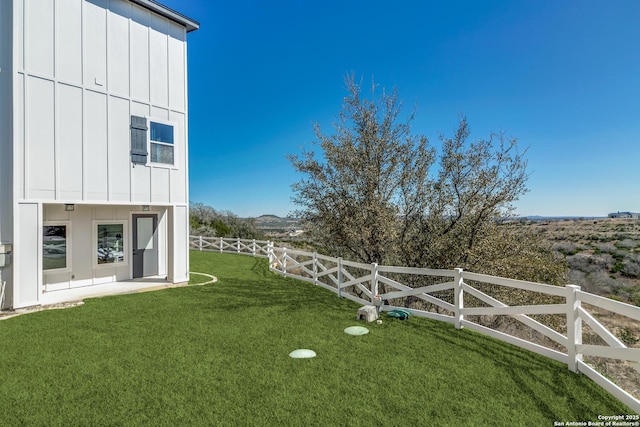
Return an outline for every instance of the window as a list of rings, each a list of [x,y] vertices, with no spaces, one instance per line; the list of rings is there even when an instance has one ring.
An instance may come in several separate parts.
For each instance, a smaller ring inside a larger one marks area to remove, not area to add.
[[[169,165],[173,166],[175,164],[174,147],[174,127],[172,124],[149,120],[145,117],[131,115],[131,162],[135,164],[143,164],[152,163]]]
[[[70,269],[70,240],[71,236],[69,223],[45,223],[43,227],[43,250],[42,267],[44,271],[64,271]]]
[[[150,124],[150,153],[151,157],[150,161],[153,163],[160,163],[174,165],[174,127],[171,125],[151,121]]]
[[[100,222],[94,221],[94,233],[95,239],[94,243],[95,253],[94,264],[99,266],[103,265],[126,264],[126,249],[125,245],[126,239],[126,221],[104,221]]]

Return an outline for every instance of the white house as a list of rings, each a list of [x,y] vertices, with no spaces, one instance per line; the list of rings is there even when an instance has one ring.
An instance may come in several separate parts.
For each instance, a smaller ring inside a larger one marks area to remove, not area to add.
[[[619,211],[615,213],[609,213],[608,216],[610,218],[617,218],[636,219],[640,219],[640,213],[630,212],[621,212]]]
[[[47,303],[51,295],[71,294],[74,290],[142,277],[177,283],[188,281],[188,230],[187,33],[199,28],[199,23],[152,0],[0,0],[0,280],[3,285],[2,308],[18,308]]]

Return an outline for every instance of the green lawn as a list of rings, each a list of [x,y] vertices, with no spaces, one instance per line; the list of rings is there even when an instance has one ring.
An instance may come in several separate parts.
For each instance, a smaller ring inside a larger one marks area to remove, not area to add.
[[[585,377],[570,373],[565,365],[466,330],[457,331],[450,324],[411,317],[407,322],[384,318],[382,325],[369,324],[370,334],[354,338],[341,332],[354,324],[358,305],[308,283],[282,278],[268,271],[266,260],[237,255],[191,252],[191,270],[214,274],[220,279],[214,284],[86,300],[84,305],[64,310],[41,311],[0,321],[0,425],[165,426],[220,425],[306,425],[333,426],[353,425],[552,426],[554,421],[596,421],[598,415],[629,414],[629,410]],[[318,354],[315,359],[289,359],[288,354],[297,348],[311,348]]]

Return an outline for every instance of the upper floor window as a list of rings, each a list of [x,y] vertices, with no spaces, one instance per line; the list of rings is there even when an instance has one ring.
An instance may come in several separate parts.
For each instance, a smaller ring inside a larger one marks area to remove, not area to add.
[[[174,125],[151,120],[149,120],[145,117],[135,116],[131,116],[131,161],[135,164],[143,164],[152,163],[170,165],[175,165],[174,141]]]
[[[152,163],[160,163],[172,165],[174,164],[174,127],[171,125],[150,121],[150,154]]]

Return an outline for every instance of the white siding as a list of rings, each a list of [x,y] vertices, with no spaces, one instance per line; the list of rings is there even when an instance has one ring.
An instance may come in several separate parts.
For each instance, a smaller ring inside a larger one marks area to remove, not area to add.
[[[150,13],[138,6],[132,5],[131,9],[132,13],[130,26],[131,74],[131,94],[132,98],[143,101],[149,101],[149,33]]]
[[[158,237],[158,275],[163,276],[168,276],[168,254],[173,248],[168,245],[169,238],[168,237],[168,232],[167,219],[168,213],[166,208],[159,208],[153,213],[158,213],[157,235]]]
[[[30,77],[27,81],[27,121],[26,144],[28,193],[27,197],[38,199],[43,198],[50,199],[54,198],[55,183],[54,164],[55,155],[54,148],[54,86],[53,82],[35,77]]]
[[[83,138],[82,113],[83,109],[82,92],[80,88],[59,83],[57,96],[57,134],[58,140],[56,157],[57,161],[57,170],[59,197],[64,200],[69,200],[73,201],[82,199],[83,167],[83,151],[82,142]]]
[[[162,121],[166,121],[170,119],[169,115],[169,111],[165,108],[152,107],[151,110],[151,117],[155,119],[158,119]]]
[[[131,167],[130,156],[130,132],[129,128],[130,124],[130,118],[129,101],[120,98],[112,97],[110,101],[109,124],[109,181],[110,200],[123,202],[130,201],[130,171]]]
[[[175,283],[183,281],[188,281],[188,222],[188,208],[185,206],[175,206],[173,209],[173,231],[172,235],[173,239],[173,248],[174,248],[172,277],[169,278]]]
[[[0,0],[0,99],[9,101],[0,104],[0,181],[13,189],[0,194],[0,241],[14,243],[14,262],[12,268],[4,269],[2,278],[9,276],[7,294],[16,308],[39,303],[42,290],[64,289],[131,278],[130,264],[116,266],[95,266],[94,235],[96,220],[123,221],[130,227],[130,214],[148,203],[159,218],[159,273],[164,274],[171,270],[172,279],[184,280],[188,270],[187,157],[186,32],[185,28],[126,0]],[[132,165],[130,152],[131,114],[174,123],[176,165]],[[44,221],[66,221],[71,231],[69,271],[42,272],[42,226]],[[75,204],[75,211],[64,211],[65,203]]]
[[[175,169],[171,171],[171,180],[170,178],[171,188],[170,198],[171,203],[186,203],[187,199],[186,194],[186,172],[181,169]]]
[[[168,51],[169,71],[168,79],[170,84],[169,89],[169,107],[176,110],[184,111],[186,107],[185,81],[186,77],[185,52],[185,29],[173,23],[169,23],[170,35],[168,39]]]
[[[122,96],[129,97],[129,22],[130,8],[129,3],[122,0],[111,0],[109,5],[112,12],[109,15],[109,39],[108,44],[109,49],[108,64],[109,62],[108,74],[109,82],[108,87],[111,92]]]
[[[29,0],[25,0],[25,9],[26,27],[25,42],[27,66],[33,72],[40,75],[48,77],[52,77],[54,74],[54,1]]]
[[[107,201],[108,183],[107,119],[106,96],[103,94],[89,91],[85,91],[85,102],[86,106],[84,114],[85,131],[84,158],[86,183],[86,199],[93,201]]]
[[[151,193],[151,168],[137,166],[132,169],[133,197],[134,202],[142,204],[147,204],[151,202],[150,191]]]
[[[142,103],[138,102],[132,102],[131,105],[131,113],[132,115],[143,116],[149,116],[150,112],[150,106],[147,104]]]
[[[1,185],[0,190],[0,243],[13,244],[14,211],[13,200],[13,187],[14,183],[13,170],[13,134],[12,130],[13,118],[13,105],[11,101],[13,91],[12,78],[13,32],[13,3],[0,0],[0,69],[0,109],[0,181]],[[1,304],[0,309],[10,308],[13,297],[13,267],[0,268],[0,282],[6,282],[5,297]]]
[[[13,146],[14,152],[14,179],[17,179],[13,186],[17,187],[14,193],[16,198],[21,199],[26,198],[25,168],[26,170],[25,161],[24,145],[25,137],[25,117],[24,110],[25,88],[25,78],[23,74],[14,75],[16,80],[14,84],[17,88],[14,92],[17,98],[14,103],[14,136],[13,134],[14,142]]]
[[[24,170],[16,170],[21,199],[65,202],[186,203],[187,168],[186,135],[186,32],[184,28],[125,0],[58,0],[39,3],[35,0],[25,0],[19,7],[27,24],[25,39],[27,61],[26,68],[17,72],[18,104],[24,99],[27,115],[23,120],[20,111],[15,112],[21,120],[16,128],[17,142],[15,154]],[[132,165],[130,159],[130,118],[133,114],[175,123],[175,164],[171,166],[155,165]],[[22,127],[26,130],[25,135],[19,134]]]
[[[162,106],[168,106],[168,35],[167,37],[168,27],[167,20],[163,18],[153,15],[152,20],[152,25],[149,34],[150,39],[149,41],[150,49],[149,53],[151,96],[151,103]]]
[[[76,205],[75,210],[71,213],[70,218],[72,221],[72,230],[73,234],[71,260],[72,270],[69,274],[69,287],[75,287],[88,286],[94,284],[93,279],[93,259],[94,253],[92,245],[93,206]],[[73,280],[70,279],[73,275]],[[45,281],[47,280],[45,275]]]
[[[79,85],[82,85],[82,3],[75,0],[56,0],[57,9],[56,14],[58,23],[56,28],[57,60],[57,78],[63,81]]]
[[[83,53],[84,75],[84,82],[87,87],[104,90],[106,87],[106,66],[107,54],[106,43],[107,39],[106,24],[106,0],[92,0],[83,2],[83,12],[84,16],[83,29]]]
[[[185,166],[171,171],[171,191],[170,195],[171,203],[179,203],[184,204],[188,203],[187,196],[187,170],[186,165],[188,161],[186,147],[186,118],[185,114],[176,112],[170,112],[170,121],[176,125],[174,145],[176,164],[185,165]]]
[[[169,193],[170,189],[170,170],[165,168],[153,168],[151,176],[152,186],[152,203],[169,203],[170,199]]]
[[[14,45],[17,49],[16,69],[21,70],[25,68],[24,59],[24,46],[25,42],[24,25],[24,6],[14,2],[14,8],[13,12],[14,14],[14,18],[13,25],[16,27],[14,32],[16,39]]]
[[[41,233],[38,204],[32,203],[17,204],[15,222],[15,234],[13,260],[14,266],[14,307],[17,308],[38,304],[39,288],[39,282],[41,267],[40,263],[41,243],[40,235]]]
[[[0,1],[0,69],[4,69],[0,73],[0,99],[4,100],[0,104],[0,182],[2,186],[0,190],[0,243],[7,243],[12,242],[13,215],[12,198],[13,169],[12,164],[13,155],[12,144],[12,103],[7,101],[11,99],[12,91],[11,73],[9,69],[12,57],[12,2]],[[0,276],[0,280],[4,280],[4,276]],[[0,275],[4,274],[0,269]]]

